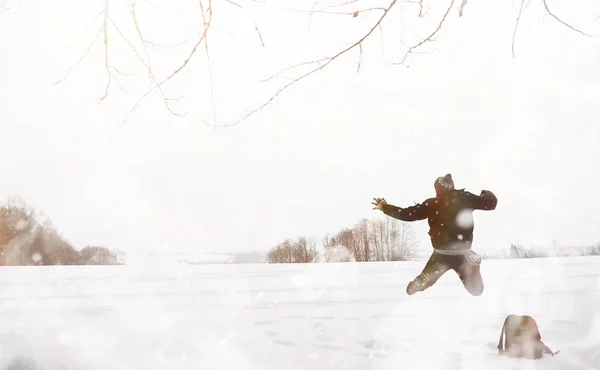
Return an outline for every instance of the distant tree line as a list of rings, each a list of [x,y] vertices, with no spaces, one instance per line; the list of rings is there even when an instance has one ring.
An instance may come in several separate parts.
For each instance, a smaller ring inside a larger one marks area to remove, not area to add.
[[[308,239],[305,237],[300,237],[295,240],[287,239],[277,245],[270,250],[267,255],[268,261],[271,263],[305,263],[316,262],[319,255],[316,246],[316,242],[313,238]]]
[[[539,246],[535,247],[527,247],[523,245],[516,244],[512,244],[508,250],[508,252],[495,255],[486,254],[483,258],[490,259],[512,259],[535,258],[561,257],[578,256],[593,256],[600,255],[600,241],[594,245],[579,247],[574,247],[568,248],[560,245],[554,240],[551,245],[547,247],[543,247]]]
[[[418,245],[414,233],[410,224],[391,218],[373,220],[363,219],[352,227],[346,227],[333,234],[327,234],[321,239],[320,252],[317,247],[317,242],[315,238],[300,237],[294,240],[287,239],[270,249],[267,255],[267,262],[272,263],[300,263],[323,262],[348,262],[353,261],[358,262],[381,261],[404,261],[412,259],[416,254]]]
[[[123,264],[123,253],[100,246],[88,246],[80,250],[76,250],[55,228],[48,219],[43,219],[29,206],[21,198],[11,198],[0,206],[0,265],[106,265]]]

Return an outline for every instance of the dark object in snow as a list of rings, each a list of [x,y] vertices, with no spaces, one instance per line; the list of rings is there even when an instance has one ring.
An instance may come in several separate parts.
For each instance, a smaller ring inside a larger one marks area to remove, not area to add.
[[[499,355],[515,358],[536,359],[542,359],[543,353],[547,353],[553,356],[560,351],[554,352],[547,346],[543,342],[536,322],[533,317],[526,315],[517,315],[511,314],[506,317],[502,328],[498,346],[497,346]]]
[[[428,199],[421,203],[404,208],[388,204],[384,198],[374,198],[372,204],[388,216],[407,222],[427,219],[430,228],[428,233],[434,250],[422,272],[407,287],[407,294],[411,295],[419,291],[423,291],[434,284],[444,273],[451,269],[457,273],[469,293],[476,296],[481,295],[483,291],[483,283],[480,272],[481,257],[471,250],[473,238],[474,223],[472,214],[474,210],[494,210],[497,205],[497,198],[490,190],[482,190],[479,196],[462,189],[456,189],[451,174],[447,174],[436,179],[434,185],[436,196]]]

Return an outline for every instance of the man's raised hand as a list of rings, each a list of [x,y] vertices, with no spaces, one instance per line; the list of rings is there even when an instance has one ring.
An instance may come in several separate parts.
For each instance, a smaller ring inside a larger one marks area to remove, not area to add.
[[[373,198],[373,202],[370,203],[373,205],[374,205],[373,210],[377,209],[382,210],[385,205],[387,205],[387,203],[385,199],[383,198]]]

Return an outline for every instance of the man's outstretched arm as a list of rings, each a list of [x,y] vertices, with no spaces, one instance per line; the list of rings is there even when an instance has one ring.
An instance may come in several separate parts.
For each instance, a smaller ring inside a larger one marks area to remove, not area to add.
[[[498,200],[494,193],[488,190],[482,190],[479,196],[469,192],[465,192],[466,198],[467,196],[467,201],[471,208],[479,210],[493,210],[496,208]]]
[[[387,203],[384,198],[374,198],[372,204],[375,205],[374,209],[379,209],[385,214],[389,216],[400,220],[409,222],[414,221],[422,220],[428,218],[428,214],[427,201],[416,205],[403,208],[393,205]]]

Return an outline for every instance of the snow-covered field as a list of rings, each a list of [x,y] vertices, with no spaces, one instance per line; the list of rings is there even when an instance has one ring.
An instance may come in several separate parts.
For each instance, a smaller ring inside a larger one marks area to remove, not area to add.
[[[406,283],[418,273],[425,261],[399,263],[359,263],[284,265],[152,265],[69,267],[0,267],[0,369],[137,369],[144,370],[211,369],[275,369],[406,370],[437,369],[600,369],[600,257],[574,257],[530,260],[485,260],[482,265],[486,288],[482,297],[471,297],[462,287],[456,275],[451,270],[430,290],[408,297],[405,292]],[[533,315],[538,322],[545,343],[560,354],[540,360],[513,360],[499,357],[495,349],[504,317],[509,313]]]

